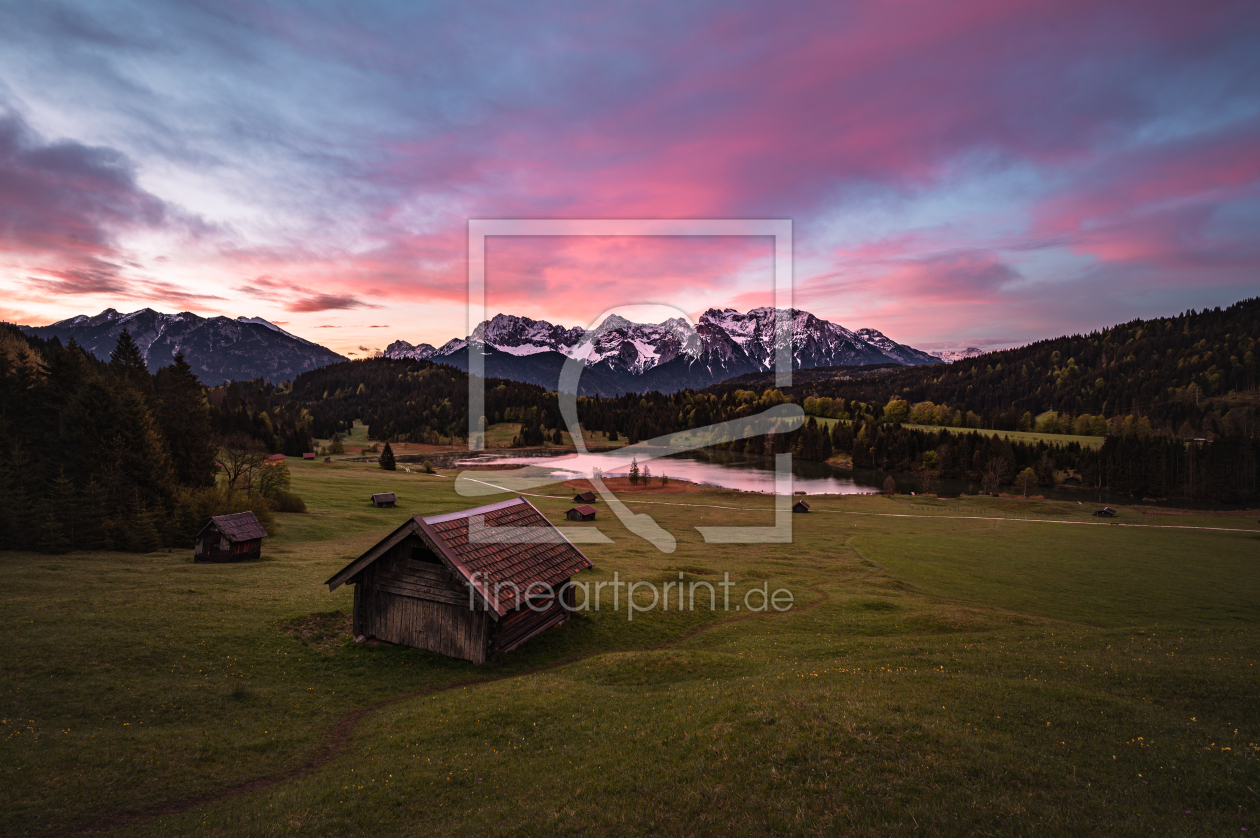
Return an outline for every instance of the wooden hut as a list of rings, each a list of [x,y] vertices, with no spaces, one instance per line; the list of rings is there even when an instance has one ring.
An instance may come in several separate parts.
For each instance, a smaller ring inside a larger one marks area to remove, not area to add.
[[[1080,476],[1069,475],[1063,479],[1063,485],[1068,486],[1079,486],[1082,482]]]
[[[303,452],[302,456],[304,460],[315,460],[317,456],[315,452]]]
[[[263,465],[275,465],[282,464],[287,459],[285,455],[277,453],[267,456],[263,461]]]
[[[387,507],[392,508],[396,506],[396,494],[391,492],[386,493],[377,493],[372,495],[371,499],[375,507]]]
[[[527,499],[519,498],[463,511],[411,519],[327,581],[330,592],[343,584],[355,584],[352,633],[480,663],[512,649],[570,618],[576,600],[567,584],[575,573],[593,566]],[[509,530],[496,539],[494,528]]]
[[[597,495],[592,491],[584,491],[575,495],[573,499],[574,503],[587,504],[597,502]]]
[[[1093,513],[1095,516],[1111,518],[1117,515],[1117,511],[1109,507],[1104,507],[1099,509],[1098,509]]]
[[[566,519],[573,521],[590,521],[595,520],[596,512],[594,507],[587,505],[581,505],[569,509],[566,513]]]
[[[194,562],[201,563],[238,562],[259,558],[261,553],[261,539],[268,535],[252,511],[212,517],[195,537]]]
[[[798,500],[792,507],[792,513],[808,513],[810,510],[810,505],[804,500]]]

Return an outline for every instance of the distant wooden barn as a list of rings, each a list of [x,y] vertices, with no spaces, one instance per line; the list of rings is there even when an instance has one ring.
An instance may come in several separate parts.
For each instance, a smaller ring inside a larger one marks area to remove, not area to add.
[[[390,493],[377,493],[370,496],[375,507],[388,507],[392,508],[396,506],[396,493],[388,492]]]
[[[566,519],[573,521],[588,521],[595,520],[596,515],[596,511],[594,507],[587,505],[581,505],[569,509],[566,513]]]
[[[315,460],[318,455],[314,452],[303,452],[302,456],[304,460]]]
[[[575,601],[572,588],[566,587],[573,575],[592,566],[589,560],[526,499],[520,498],[458,512],[411,519],[327,581],[330,592],[343,584],[354,584],[353,634],[423,649],[479,663],[513,649],[570,618]],[[508,528],[501,541],[493,539],[493,528]],[[521,538],[522,530],[531,530],[529,539]]]
[[[810,512],[810,506],[805,500],[798,500],[792,507],[792,513],[806,513]]]
[[[1097,510],[1093,513],[1095,516],[1111,518],[1117,515],[1117,511],[1109,507],[1104,507]]]
[[[1069,475],[1063,479],[1063,485],[1068,486],[1079,486],[1082,482],[1080,476]]]
[[[264,465],[277,465],[282,463],[288,458],[283,454],[273,454],[266,457],[263,462]]]
[[[585,491],[579,493],[574,496],[573,501],[577,503],[583,503],[587,504],[597,502],[597,495],[592,491]]]
[[[261,539],[268,535],[252,511],[238,513],[213,517],[195,537],[194,563],[207,563],[236,562],[261,558]]]

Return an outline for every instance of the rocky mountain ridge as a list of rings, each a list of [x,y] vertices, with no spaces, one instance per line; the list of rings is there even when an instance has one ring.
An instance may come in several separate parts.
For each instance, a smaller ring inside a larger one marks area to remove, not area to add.
[[[706,310],[694,326],[681,317],[654,324],[637,324],[613,314],[593,330],[564,327],[513,315],[499,314],[479,325],[470,338],[484,342],[487,374],[556,387],[558,371],[569,358],[586,361],[581,388],[584,393],[607,395],[656,389],[667,392],[687,388],[698,389],[727,378],[774,369],[777,325],[775,309],[766,307],[742,313],[730,308]],[[941,358],[894,341],[874,329],[852,331],[803,311],[789,310],[783,340],[789,343],[794,369],[893,363],[907,365],[942,363]],[[437,348],[395,340],[384,352],[385,357],[430,360],[466,369],[469,338],[455,339]]]
[[[167,314],[147,308],[123,314],[110,307],[96,316],[81,315],[41,327],[20,327],[27,333],[46,339],[56,337],[64,344],[71,338],[98,358],[108,359],[122,331],[127,329],[140,350],[151,372],[171,363],[175,354],[182,352],[198,378],[207,385],[216,385],[231,380],[266,379],[276,383],[295,378],[299,373],[347,359],[320,345],[294,335],[259,317],[202,317],[191,312]]]

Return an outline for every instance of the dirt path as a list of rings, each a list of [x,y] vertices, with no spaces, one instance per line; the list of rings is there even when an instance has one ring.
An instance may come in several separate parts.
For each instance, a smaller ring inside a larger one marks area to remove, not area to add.
[[[245,781],[209,794],[195,795],[166,802],[143,811],[108,816],[68,833],[58,828],[47,830],[46,835],[93,835],[164,816],[177,815],[201,807],[260,791],[303,776],[327,765],[345,749],[357,724],[368,715],[397,704],[452,690],[486,685],[517,678],[527,677],[578,663],[605,653],[596,652],[520,672],[487,678],[469,679],[432,687],[381,701],[345,715],[333,725],[324,743],[307,760],[280,773]],[[744,620],[769,616],[782,616],[810,610],[831,600],[829,595],[819,587],[824,583],[816,583],[807,587],[819,595],[817,599],[803,606],[780,612],[771,611],[739,615],[704,625],[645,650],[654,651],[672,647],[711,629]]]

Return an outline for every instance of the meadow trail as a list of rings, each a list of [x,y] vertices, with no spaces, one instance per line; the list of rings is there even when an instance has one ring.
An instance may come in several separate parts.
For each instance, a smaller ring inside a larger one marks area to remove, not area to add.
[[[109,816],[68,834],[76,836],[96,835],[159,817],[177,815],[202,807],[267,789],[302,777],[331,763],[348,745],[355,728],[362,719],[385,708],[409,701],[458,689],[467,689],[530,676],[580,663],[606,653],[596,652],[519,672],[486,678],[466,680],[429,688],[383,700],[349,713],[335,723],[323,743],[311,758],[278,774],[252,779],[210,794],[192,796],[167,802],[143,811]],[[770,611],[745,614],[712,622],[644,650],[654,651],[670,648],[715,628],[746,620],[770,616],[784,616],[807,611],[830,601],[830,596],[822,590],[820,581],[807,587],[819,597],[805,605],[783,612]],[[863,575],[864,579],[883,570],[876,568]],[[44,834],[51,836],[65,833],[55,830]]]

